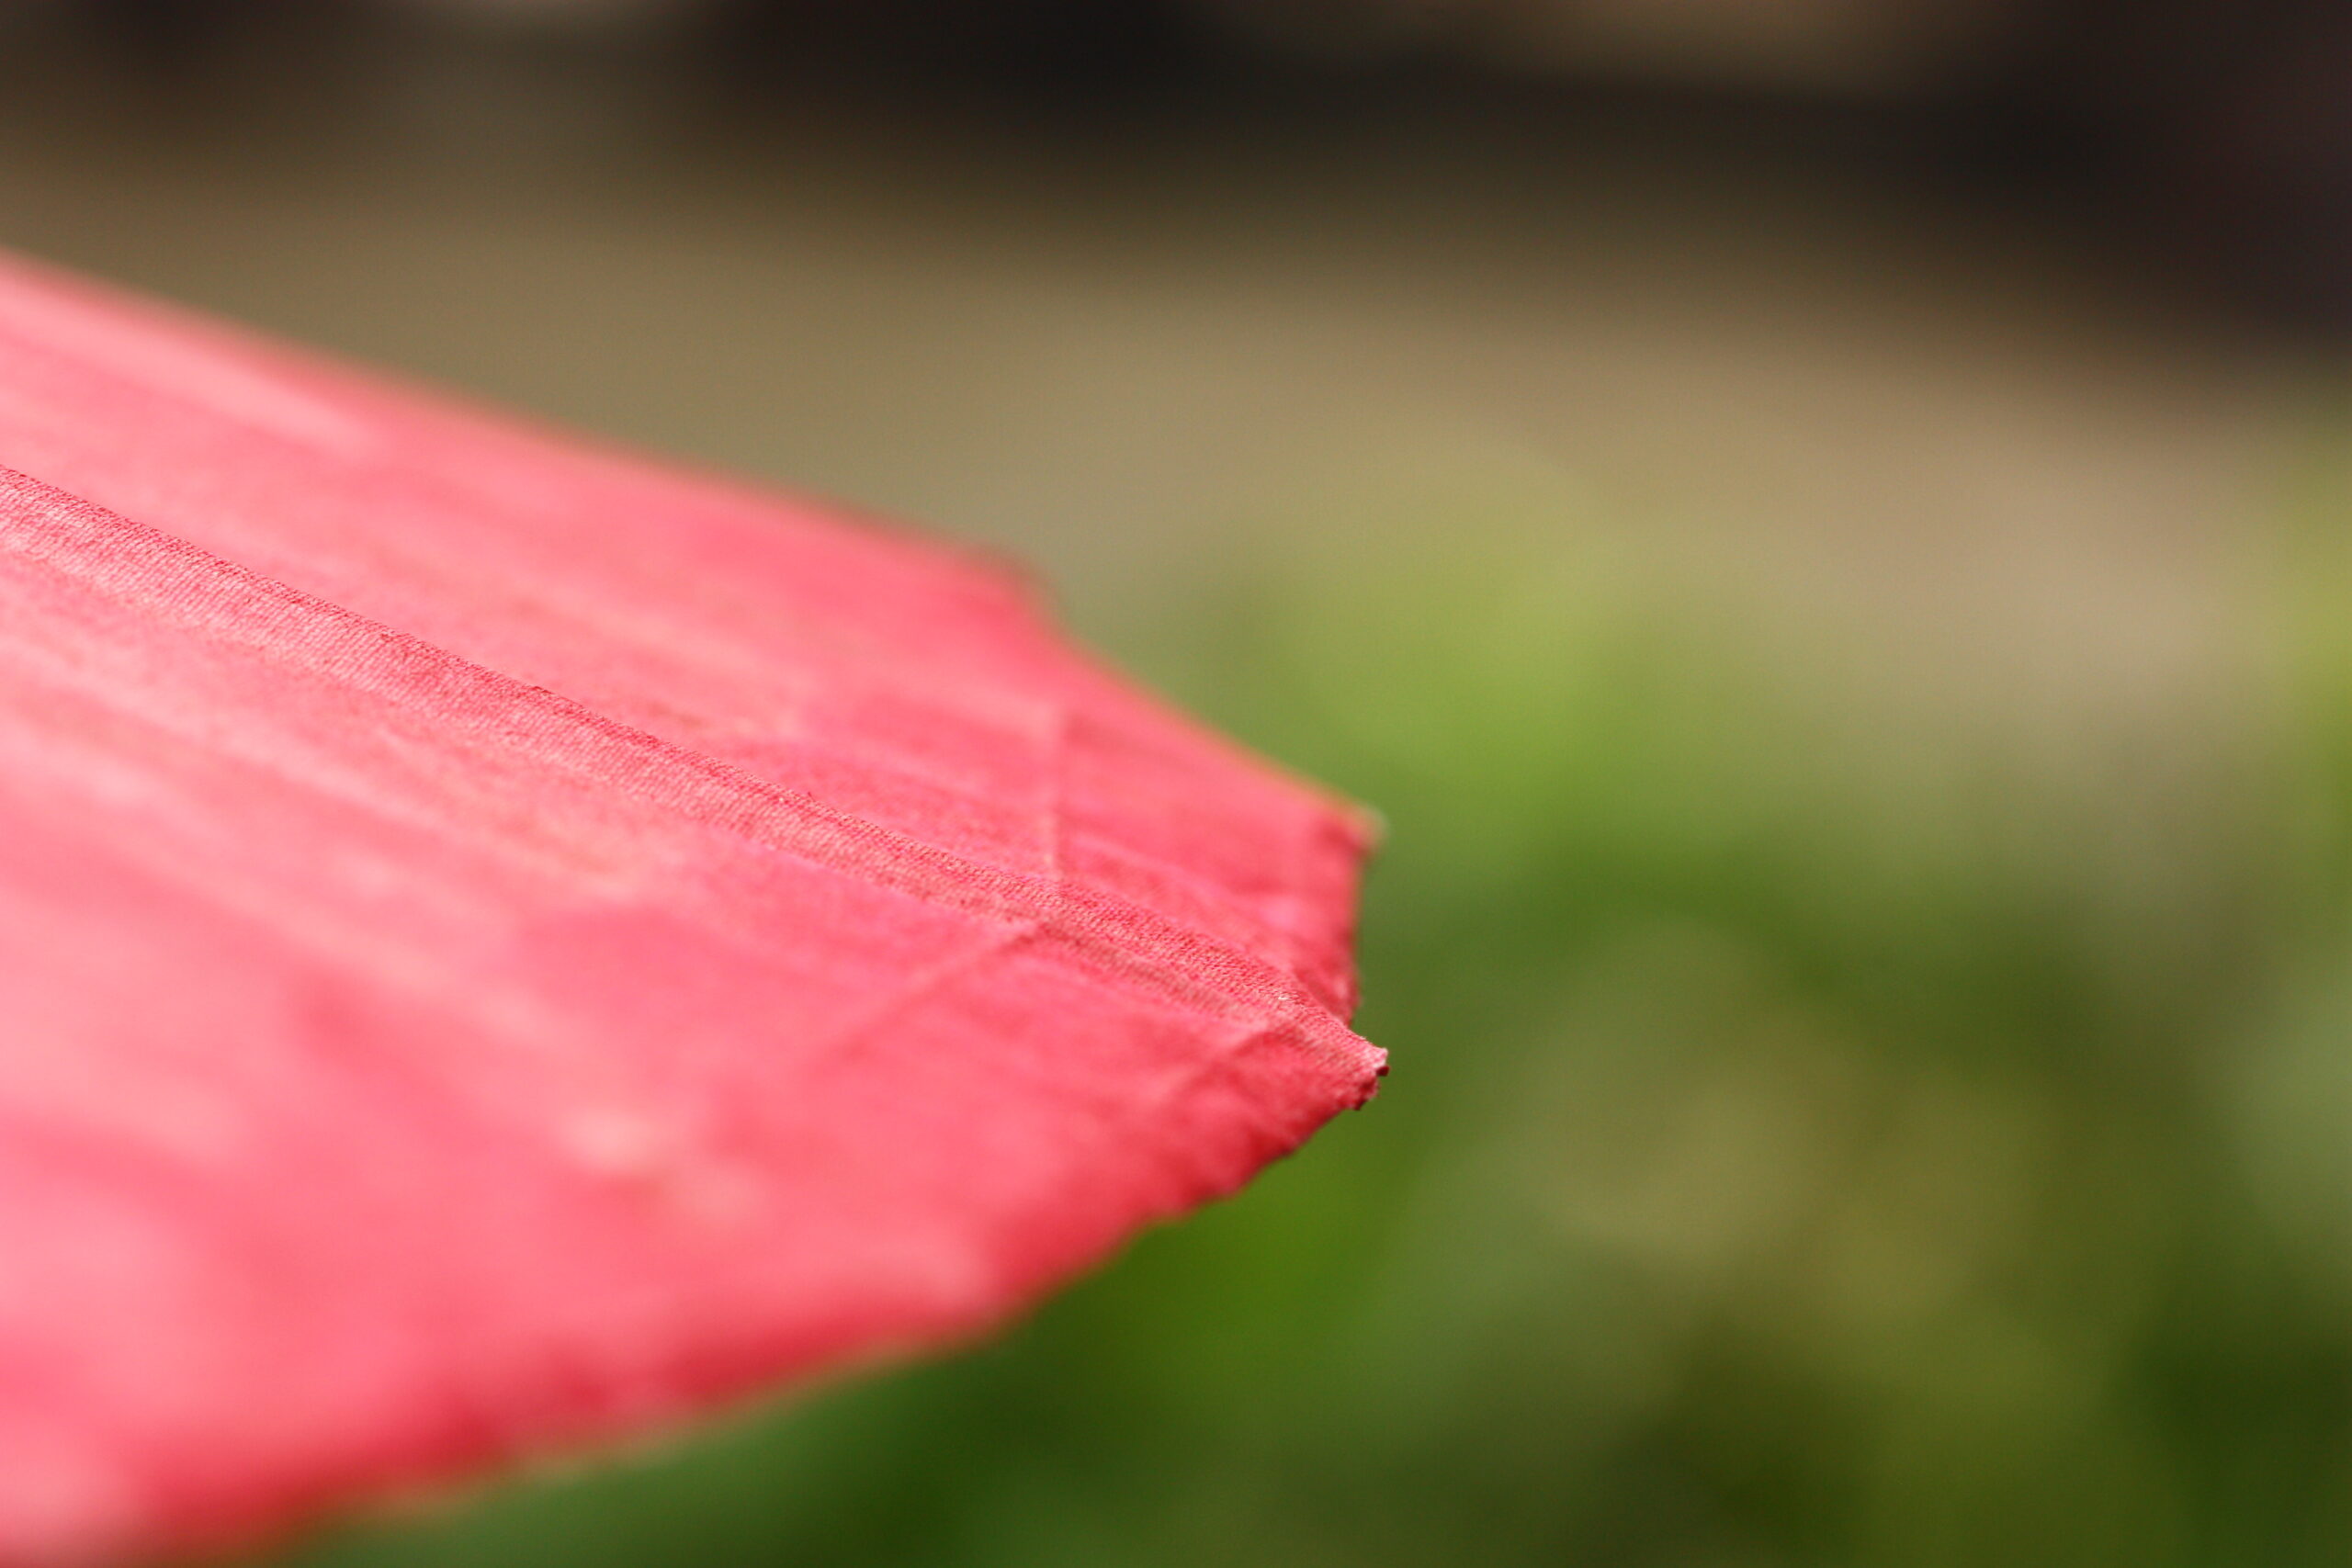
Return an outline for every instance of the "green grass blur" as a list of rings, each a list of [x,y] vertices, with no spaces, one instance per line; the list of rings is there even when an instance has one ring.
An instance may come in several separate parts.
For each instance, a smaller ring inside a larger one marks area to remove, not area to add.
[[[1395,1053],[1387,1089],[1238,1199],[1155,1235],[988,1347],[823,1391],[662,1452],[506,1487],[435,1517],[345,1529],[293,1557],[304,1568],[876,1562],[986,1568],[1496,1564],[2342,1566],[2352,1540],[2352,482],[2315,461],[2244,588],[2245,658],[2218,701],[2033,706],[1911,673],[1895,629],[1825,626],[1506,495],[1403,545],[1373,528],[1340,547],[1318,519],[1149,626],[1123,629],[1118,650],[1208,716],[1381,809],[1391,835],[1366,893],[1362,1029]]]

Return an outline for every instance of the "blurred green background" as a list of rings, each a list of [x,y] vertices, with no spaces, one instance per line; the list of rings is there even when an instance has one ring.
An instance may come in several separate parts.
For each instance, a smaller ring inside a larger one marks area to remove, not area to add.
[[[2339,340],[2248,324],[2064,198],[1949,162],[1951,122],[1879,105],[1378,70],[1192,78],[803,70],[748,97],[646,38],[292,22],[206,31],[202,7],[116,7],[138,27],[64,26],[54,5],[0,41],[0,242],[619,436],[896,511],[1035,559],[1091,639],[1200,713],[1379,808],[1390,831],[1363,901],[1362,1030],[1395,1054],[1388,1086],[1236,1200],[1155,1235],[996,1340],[928,1364],[860,1375],[684,1438],[321,1533],[286,1568],[811,1563],[1225,1565],[2307,1565],[2352,1562],[2352,415]]]
[[[1924,688],[1894,637],[1790,624],[1736,586],[1649,566],[1577,535],[1573,504],[1536,491],[1419,497],[1458,536],[1338,562],[1317,548],[1243,575],[1134,651],[1159,677],[1259,742],[1381,806],[1393,833],[1365,902],[1363,1029],[1396,1054],[1389,1087],[1239,1200],[1153,1237],[994,1345],[823,1393],[616,1467],[526,1483],[440,1519],[342,1538],[297,1560],[309,1567],[526,1562],[1970,1564],[2314,1564],[2352,1561],[2352,490],[2330,476],[2281,501],[2280,555],[2248,566],[2244,684],[2197,715],[2098,705],[2051,720]]]

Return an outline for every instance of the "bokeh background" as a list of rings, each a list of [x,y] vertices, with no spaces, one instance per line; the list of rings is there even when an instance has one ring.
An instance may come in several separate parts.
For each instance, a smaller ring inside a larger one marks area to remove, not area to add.
[[[1362,1028],[1396,1055],[1388,1088],[1239,1199],[1158,1235],[1000,1338],[933,1364],[866,1373],[676,1439],[318,1530],[284,1568],[608,1564],[1274,1565],[2281,1565],[2352,1562],[2352,11],[2275,0],[876,0],[872,2],[14,0],[0,9],[0,243],[580,425],[994,543],[1035,561],[1087,637],[1204,715],[1380,808],[1391,837],[1365,893]]]

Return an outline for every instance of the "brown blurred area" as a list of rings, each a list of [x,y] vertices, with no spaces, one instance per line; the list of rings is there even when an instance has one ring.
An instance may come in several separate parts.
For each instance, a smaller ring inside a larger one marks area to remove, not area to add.
[[[397,77],[402,57],[490,51],[604,55],[607,75],[724,79],[751,99],[845,76],[1103,103],[1143,96],[1282,96],[1294,101],[1395,94],[1555,99],[1610,94],[1873,108],[1931,130],[1963,164],[2143,222],[2141,244],[2177,252],[2264,309],[2307,317],[2352,310],[2352,17],[2336,0],[6,0],[0,22],[17,52],[90,44],[159,73],[186,77],[255,64],[261,55],[341,81],[357,62]]]
[[[1040,556],[1087,619],[1115,622],[1133,593],[1218,558],[1218,534],[1281,498],[1351,484],[1385,463],[1531,462],[1580,476],[1674,519],[1877,582],[1875,560],[1964,624],[2030,560],[2120,581],[2158,563],[2189,597],[2233,486],[2329,355],[2328,310],[2352,265],[2338,235],[2352,138],[2287,121],[2342,112],[2331,12],[2278,0],[2237,6],[1873,0],[880,0],[858,6],[721,0],[17,0],[0,28],[0,242],[626,438],[902,512]],[[2283,72],[2310,79],[2301,97],[2256,91]]]

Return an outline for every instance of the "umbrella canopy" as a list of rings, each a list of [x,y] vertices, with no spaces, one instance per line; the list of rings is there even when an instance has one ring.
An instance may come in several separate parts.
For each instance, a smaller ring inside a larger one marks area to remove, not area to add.
[[[975,1333],[1156,1219],[1227,1191],[1371,1090],[1383,1058],[1346,1028],[1360,818],[1160,707],[1054,636],[1023,582],[993,562],[433,399],[18,262],[0,261],[0,1564],[243,1542],[331,1504],[666,1422],[811,1369]]]

